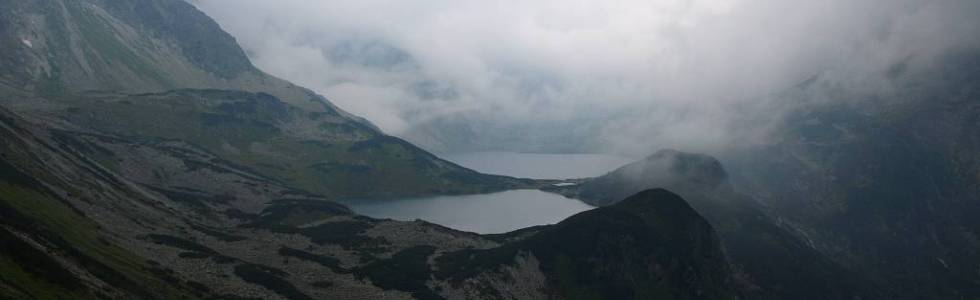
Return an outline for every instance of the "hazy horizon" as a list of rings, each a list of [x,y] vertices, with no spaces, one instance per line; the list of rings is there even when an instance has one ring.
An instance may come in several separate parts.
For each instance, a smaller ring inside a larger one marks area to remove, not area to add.
[[[890,92],[894,87],[890,77],[898,70],[907,75],[929,69],[936,59],[954,50],[978,47],[980,21],[970,15],[980,10],[980,1],[881,0],[796,2],[770,0],[648,1],[513,1],[495,2],[471,1],[355,2],[325,1],[193,0],[194,4],[213,17],[241,43],[257,66],[272,74],[316,90],[342,108],[370,120],[387,132],[441,152],[504,150],[546,152],[605,152],[640,156],[664,147],[712,153],[734,145],[765,143],[785,112],[796,107],[778,96],[805,82],[818,82],[822,90],[810,91],[813,99],[861,99]]]

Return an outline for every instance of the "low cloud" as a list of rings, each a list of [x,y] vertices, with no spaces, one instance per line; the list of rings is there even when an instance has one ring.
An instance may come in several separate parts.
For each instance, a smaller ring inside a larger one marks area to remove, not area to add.
[[[243,44],[253,61],[265,71],[319,91],[345,110],[368,118],[386,131],[449,151],[462,147],[445,137],[459,134],[453,124],[475,127],[466,132],[477,134],[520,127],[581,133],[568,139],[588,140],[580,150],[625,152],[638,155],[665,147],[707,152],[734,142],[764,141],[767,127],[788,107],[772,96],[815,77],[859,92],[886,89],[883,78],[898,66],[914,71],[950,49],[978,46],[980,2],[969,0],[837,0],[813,1],[751,0],[570,1],[566,0],[519,1],[431,0],[422,1],[244,0],[193,0],[196,5],[214,18]]]

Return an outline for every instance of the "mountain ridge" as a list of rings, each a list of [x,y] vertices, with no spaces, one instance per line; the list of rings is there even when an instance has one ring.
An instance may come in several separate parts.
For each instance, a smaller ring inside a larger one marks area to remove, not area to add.
[[[295,186],[335,198],[375,198],[483,192],[540,185],[532,181],[477,173],[439,158],[397,138],[386,135],[368,121],[345,112],[320,95],[267,74],[254,67],[232,37],[188,2],[171,0],[145,0],[141,2],[98,0],[73,1],[55,0],[6,1],[1,39],[12,42],[0,48],[0,81],[10,89],[0,103],[25,117],[63,129],[144,140],[181,140],[195,144],[222,159]]]
[[[972,52],[943,58],[926,73],[890,72],[887,82],[897,88],[893,101],[854,101],[818,76],[779,97],[802,106],[789,114],[770,145],[718,159],[707,155],[665,150],[599,178],[585,179],[574,186],[546,186],[554,182],[480,174],[443,160],[332,105],[326,98],[255,69],[231,36],[188,3],[177,0],[0,0],[0,89],[0,286],[0,298],[163,299],[180,298],[359,299],[718,298],[785,299],[969,298],[980,293],[977,267],[980,160],[980,106],[976,106],[979,58]],[[360,217],[334,199],[487,192],[514,188],[541,188],[603,206],[550,226],[538,226],[496,236],[465,233],[422,221],[404,222]],[[828,88],[837,99],[813,99],[810,88]]]
[[[654,188],[665,188],[680,194],[717,231],[723,248],[730,259],[740,289],[746,298],[775,299],[800,298],[814,299],[869,298],[885,297],[888,293],[866,276],[834,260],[814,247],[809,239],[793,224],[787,224],[758,200],[740,192],[730,180],[730,175],[718,159],[708,155],[664,149],[606,174],[574,185],[548,187],[543,190],[557,193],[598,206],[616,205],[620,200],[616,197]]]
[[[556,225],[531,228],[504,238],[461,232],[428,223],[378,220],[357,216],[343,206],[243,172],[227,172],[235,168],[179,144],[140,144],[116,139],[120,145],[99,144],[100,150],[86,140],[112,137],[61,134],[59,130],[33,125],[0,108],[0,137],[9,142],[0,147],[0,246],[0,270],[4,270],[0,290],[4,295],[47,298],[138,298],[143,299],[252,297],[298,299],[325,298],[360,299],[409,299],[483,299],[493,294],[505,298],[572,296],[578,286],[607,299],[642,299],[647,291],[689,300],[699,295],[735,295],[726,262],[711,227],[679,196],[662,190],[638,194],[621,205],[580,214]],[[179,171],[190,180],[173,177],[165,187],[144,183],[146,177],[116,174],[90,151],[117,151],[121,148],[132,149],[132,153],[154,152],[151,168],[175,168],[161,163],[167,155],[201,163],[194,171]],[[452,271],[459,258],[475,251],[485,253],[512,253],[513,248],[533,254],[494,258],[490,264],[459,273]],[[568,286],[566,274],[575,274],[572,280],[586,280],[592,276],[641,276],[656,286],[610,284]],[[576,248],[554,246],[580,244],[581,233],[587,232],[601,242]],[[534,279],[532,286],[522,285],[493,270]],[[653,252],[634,250],[635,242],[650,248]],[[624,272],[596,272],[606,268],[623,268]],[[477,278],[460,275],[473,271],[477,272]],[[612,248],[625,254],[609,256]],[[207,182],[196,180],[202,171]]]
[[[333,200],[344,198],[483,192],[520,187],[538,187],[549,182],[481,174],[444,161],[400,139],[385,135],[367,122],[336,109],[325,98],[260,72],[243,60],[239,46],[212,21],[181,0],[26,0],[0,0],[0,17],[0,149],[0,296],[17,298],[128,299],[218,298],[311,299],[482,299],[487,292],[515,298],[544,297],[565,289],[558,273],[541,271],[532,258],[513,257],[517,274],[539,280],[522,294],[512,294],[522,283],[494,276],[468,281],[484,287],[477,290],[455,285],[438,274],[434,262],[450,253],[497,248],[537,236],[532,231],[542,229],[556,241],[575,243],[543,227],[525,231],[528,235],[506,239],[461,232],[428,223],[380,220],[359,216]],[[624,270],[658,282],[660,289],[684,296],[689,282],[675,279],[703,270],[706,279],[697,283],[699,291],[728,295],[733,292],[709,226],[690,213],[672,221],[697,224],[692,245],[715,259],[695,266],[676,266],[653,275],[648,271],[661,263],[632,263]],[[576,252],[582,256],[559,264],[585,277],[594,266],[622,266],[624,257],[606,258],[599,247]],[[629,237],[652,232],[650,222],[635,219],[614,221],[621,226],[594,231],[596,236]],[[642,285],[594,289],[594,293],[611,297],[643,289]],[[202,48],[188,43],[203,39],[219,45]],[[629,252],[629,243],[610,244]],[[555,261],[544,255],[544,267]],[[627,257],[649,258],[639,253]],[[662,264],[669,257],[656,257]]]

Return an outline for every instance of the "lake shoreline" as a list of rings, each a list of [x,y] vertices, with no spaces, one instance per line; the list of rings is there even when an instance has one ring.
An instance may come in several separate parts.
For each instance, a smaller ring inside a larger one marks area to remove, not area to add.
[[[553,224],[575,214],[596,208],[586,202],[549,191],[551,188],[578,184],[589,178],[599,176],[630,162],[628,158],[591,154],[584,155],[548,154],[532,154],[505,152],[480,152],[446,157],[450,161],[483,173],[526,179],[533,183],[521,188],[473,194],[415,196],[407,197],[347,199],[338,201],[360,214],[374,218],[408,221],[421,220],[458,230],[486,234],[497,234],[534,226]],[[563,177],[568,179],[554,179]]]

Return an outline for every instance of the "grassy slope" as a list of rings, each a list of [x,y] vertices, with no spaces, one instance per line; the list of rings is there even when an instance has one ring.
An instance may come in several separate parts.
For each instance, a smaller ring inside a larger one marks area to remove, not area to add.
[[[267,75],[253,67],[238,44],[212,20],[189,4],[179,0],[101,1],[26,0],[8,3],[13,12],[3,13],[0,22],[1,39],[13,41],[0,46],[0,83],[24,87],[24,91],[52,101],[58,105],[44,108],[41,115],[54,114],[84,128],[139,139],[179,139],[201,146],[224,159],[305,190],[339,198],[375,198],[443,194],[479,193],[528,186],[533,183],[503,177],[482,175],[442,160],[407,142],[385,135],[367,122],[343,112],[312,92]],[[32,49],[19,41],[24,36],[38,39]],[[186,88],[225,90],[178,90]],[[30,18],[40,18],[45,22],[34,22]]]
[[[20,293],[37,299],[96,299],[106,293],[84,284],[92,279],[81,279],[72,273],[62,264],[46,254],[53,253],[66,258],[74,265],[85,270],[100,281],[109,283],[122,294],[149,299],[161,299],[191,295],[188,291],[177,288],[159,275],[158,268],[137,256],[111,244],[102,234],[98,226],[61,201],[31,176],[20,172],[5,162],[1,162],[0,170],[0,222],[6,229],[0,229],[4,251],[0,252],[0,277],[4,286],[15,287]],[[17,238],[10,229],[26,234],[50,246],[50,250],[42,251]]]
[[[65,118],[76,124],[102,132],[139,139],[170,139],[187,141],[200,146],[229,161],[311,192],[341,198],[359,198],[437,194],[476,193],[528,186],[535,182],[498,176],[483,175],[442,160],[402,140],[378,133],[358,123],[337,121],[334,117],[305,111],[280,101],[271,95],[224,91],[188,91],[167,94],[124,96],[117,98],[73,98],[68,109],[63,112]],[[296,130],[297,127],[316,127]]]

